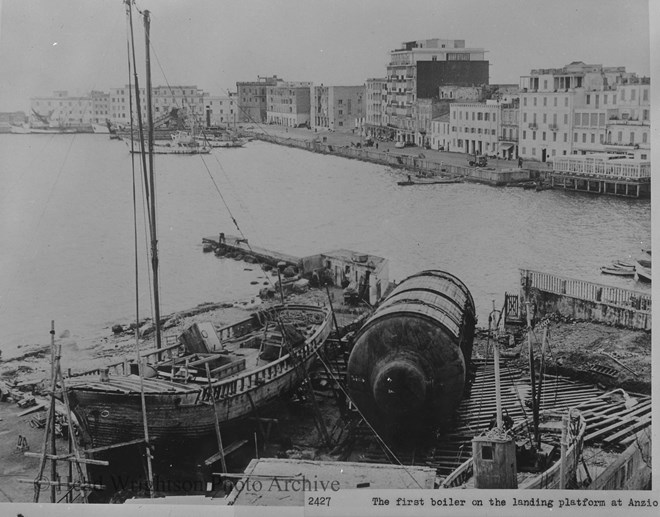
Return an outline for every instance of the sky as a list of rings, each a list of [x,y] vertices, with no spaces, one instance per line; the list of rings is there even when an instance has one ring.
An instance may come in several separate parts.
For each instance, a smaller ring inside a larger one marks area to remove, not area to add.
[[[520,76],[529,74],[531,69],[561,67],[573,61],[624,67],[641,75],[650,75],[649,0],[137,0],[137,8],[151,10],[152,74],[154,85],[194,85],[214,95],[235,91],[237,82],[275,74],[284,79],[336,85],[362,85],[367,78],[385,76],[389,53],[405,41],[434,38],[464,39],[467,47],[484,48],[490,64],[490,83],[519,83]],[[28,110],[30,97],[50,95],[54,90],[67,90],[72,94],[84,94],[93,89],[106,91],[127,83],[126,20],[123,0],[0,0],[0,111]],[[144,49],[141,19],[135,16],[136,48]]]

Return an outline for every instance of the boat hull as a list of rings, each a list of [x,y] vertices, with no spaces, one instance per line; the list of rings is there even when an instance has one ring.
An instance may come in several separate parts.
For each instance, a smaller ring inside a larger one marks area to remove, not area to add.
[[[187,439],[206,436],[214,432],[216,412],[221,428],[250,416],[255,416],[255,411],[296,388],[305,377],[316,356],[316,352],[322,347],[331,330],[329,311],[313,306],[312,311],[324,318],[310,337],[290,353],[276,360],[218,381],[214,381],[212,391],[203,383],[185,383],[151,378],[143,379],[146,413],[150,440],[168,440]],[[143,418],[139,377],[135,375],[113,376],[104,385],[102,380],[75,379],[67,388],[72,409],[83,430],[83,435],[88,447],[94,448],[144,438]]]

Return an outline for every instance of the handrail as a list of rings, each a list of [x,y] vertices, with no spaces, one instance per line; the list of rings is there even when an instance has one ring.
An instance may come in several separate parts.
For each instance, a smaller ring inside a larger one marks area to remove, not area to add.
[[[553,274],[521,269],[521,280],[524,285],[544,291],[567,296],[578,299],[647,312],[651,312],[651,295],[642,292],[616,287],[563,277]]]

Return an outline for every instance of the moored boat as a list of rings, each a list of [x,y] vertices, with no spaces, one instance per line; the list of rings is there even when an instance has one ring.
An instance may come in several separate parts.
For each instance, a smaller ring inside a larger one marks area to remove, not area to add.
[[[651,261],[643,259],[637,259],[635,266],[635,280],[646,282],[651,282]]]
[[[323,307],[299,305],[280,305],[252,314],[249,318],[215,331],[211,324],[195,324],[181,334],[177,342],[143,355],[143,380],[146,416],[151,439],[191,439],[213,433],[217,415],[221,426],[253,415],[254,411],[295,388],[303,379],[330,332],[330,311]],[[140,381],[137,362],[119,362],[106,368],[67,379],[67,391],[72,409],[82,427],[84,439],[94,448],[141,438],[144,434]]]

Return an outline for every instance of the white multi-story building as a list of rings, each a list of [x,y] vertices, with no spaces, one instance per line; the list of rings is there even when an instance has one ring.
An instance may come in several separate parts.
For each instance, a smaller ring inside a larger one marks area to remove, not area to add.
[[[311,86],[311,125],[313,127],[337,130],[358,128],[358,122],[364,117],[365,109],[365,86],[327,86]]]
[[[200,124],[205,116],[205,100],[208,95],[194,86],[158,86],[152,88],[152,105],[154,122],[157,126],[159,121],[166,119],[172,114],[173,110],[180,116],[194,120]],[[130,112],[131,100],[133,104],[133,111],[136,111],[134,89],[130,84],[123,87],[110,89],[110,96],[109,103],[112,122],[124,125],[130,124],[131,120]],[[147,119],[145,88],[140,88],[140,103],[143,120]]]
[[[366,80],[365,85],[366,98],[365,103],[365,126],[366,134],[370,136],[382,136],[385,132],[383,118],[384,109],[387,98],[387,78],[371,78]]]
[[[439,87],[445,85],[478,86],[488,83],[489,72],[484,49],[480,48],[466,48],[464,40],[436,39],[403,42],[401,48],[390,51],[390,61],[387,67],[387,97],[384,109],[383,123],[395,131],[397,140],[412,143],[416,142],[416,113],[413,106],[419,99],[437,99]]]
[[[288,82],[280,81],[274,86],[267,86],[267,123],[274,124],[290,127],[310,126],[310,91],[312,84],[309,82]]]
[[[205,97],[205,116],[204,123],[206,127],[225,127],[234,126],[240,120],[240,116],[238,108],[237,94],[230,91],[227,95],[217,96],[209,95]]]
[[[450,105],[450,130],[451,138],[449,151],[471,154],[497,155],[499,151],[499,144],[498,135],[500,106],[498,101],[487,101],[483,103],[454,103]]]
[[[95,121],[94,110],[94,103],[91,96],[70,96],[67,91],[55,91],[52,96],[42,97],[35,97],[30,99],[31,103],[30,124],[34,127],[49,127],[80,128],[91,127],[91,123]]]
[[[450,147],[451,136],[450,125],[450,113],[447,113],[433,119],[431,123],[430,144],[432,149],[448,151]]]
[[[530,75],[521,77],[519,143],[520,154],[523,158],[545,162],[559,156],[569,155],[575,152],[591,152],[600,150],[606,139],[606,125],[608,118],[608,110],[616,107],[616,92],[619,86],[635,78],[634,74],[627,73],[624,67],[604,67],[600,65],[589,65],[582,62],[574,62],[559,69],[544,69],[532,70]]]

